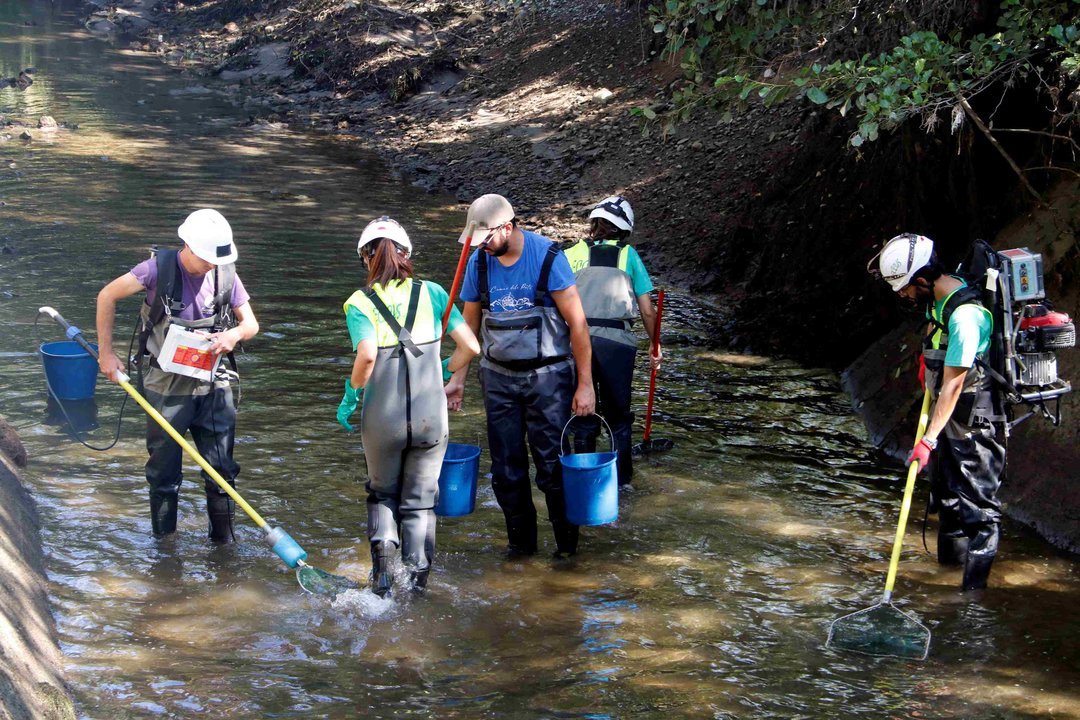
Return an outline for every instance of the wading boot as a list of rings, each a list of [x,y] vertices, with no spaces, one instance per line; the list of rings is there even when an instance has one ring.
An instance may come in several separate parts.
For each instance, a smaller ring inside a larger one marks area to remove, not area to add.
[[[235,513],[235,503],[228,495],[207,494],[207,512],[209,520],[208,538],[213,542],[223,544],[234,542],[235,538],[233,531],[233,521]]]
[[[968,553],[965,563],[962,584],[962,591],[978,590],[986,588],[989,574],[995,557]]]
[[[371,545],[372,568],[371,575],[371,591],[382,599],[391,593],[393,584],[392,563],[392,558],[394,547],[392,543],[376,542]]]
[[[150,494],[150,506],[152,530],[153,535],[159,537],[175,533],[177,522],[177,511],[178,497],[174,495],[160,495]]]
[[[556,542],[556,550],[553,557],[560,558],[567,558],[576,554],[579,538],[579,527],[571,523],[566,519],[565,502],[565,496],[560,492],[556,493],[552,492],[545,495],[550,520]]]
[[[416,594],[424,594],[428,580],[429,573],[429,569],[425,569],[423,570],[415,570],[410,573],[410,590]]]
[[[508,537],[507,558],[512,559],[535,555],[537,548],[537,523],[535,514],[530,516],[512,516],[508,515],[505,517]]]
[[[947,566],[960,566],[965,564],[968,553],[969,538],[960,531],[952,532],[943,532],[939,527],[937,543],[937,552],[939,564]]]

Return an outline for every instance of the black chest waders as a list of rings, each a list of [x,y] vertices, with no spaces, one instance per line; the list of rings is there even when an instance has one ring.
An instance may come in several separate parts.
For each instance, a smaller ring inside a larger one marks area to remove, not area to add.
[[[392,589],[392,550],[400,545],[402,561],[410,572],[413,589],[423,590],[434,554],[436,518],[433,511],[437,498],[439,473],[446,448],[448,421],[445,395],[443,389],[439,339],[416,343],[412,337],[417,334],[416,317],[424,283],[416,280],[412,285],[404,326],[400,323],[373,288],[364,293],[397,338],[395,345],[378,348],[375,364],[364,393],[361,428],[368,473],[367,491],[368,531],[373,563],[372,582],[374,593],[385,596]],[[434,334],[434,321],[425,331]]]
[[[576,283],[591,337],[593,385],[596,401],[596,413],[608,421],[618,455],[618,485],[629,485],[633,480],[633,466],[631,441],[634,416],[632,409],[632,383],[637,351],[637,339],[632,330],[632,324],[637,315],[637,304],[630,275],[619,266],[627,245],[621,241],[614,244],[598,241],[588,244],[588,264],[576,273]],[[595,417],[580,423],[580,431],[574,435],[575,452],[594,452],[601,422]]]
[[[537,550],[537,513],[532,497],[529,470],[530,453],[535,467],[535,483],[544,495],[559,555],[575,554],[579,537],[578,527],[566,520],[564,491],[561,478],[559,436],[569,416],[575,388],[575,370],[572,360],[569,328],[556,307],[543,307],[552,266],[560,251],[552,242],[546,250],[534,294],[534,307],[525,310],[493,313],[490,309],[487,257],[478,257],[478,287],[481,305],[481,379],[492,468],[492,488],[505,517],[510,556],[533,555]]]
[[[231,301],[235,278],[235,267],[232,263],[213,267],[214,291],[212,316],[196,320],[183,320],[179,314],[187,308],[183,301],[184,275],[177,250],[155,250],[157,278],[154,295],[140,309],[141,326],[136,360],[139,387],[158,412],[181,434],[189,431],[200,452],[207,457],[218,472],[233,484],[240,468],[233,459],[236,407],[227,374],[220,370],[214,380],[208,382],[162,370],[158,361],[170,326],[176,325],[186,329],[218,332],[234,326]],[[176,530],[178,493],[182,481],[181,450],[159,423],[147,422],[147,477],[149,483],[152,528],[155,535],[169,535]],[[208,537],[215,542],[234,541],[233,524],[236,503],[203,471],[209,525]],[[227,357],[236,377],[234,356],[230,352]]]

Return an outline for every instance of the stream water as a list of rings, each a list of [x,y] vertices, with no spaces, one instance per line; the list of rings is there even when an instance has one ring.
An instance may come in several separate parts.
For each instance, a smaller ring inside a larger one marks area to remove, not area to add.
[[[364,579],[368,571],[361,443],[335,425],[334,413],[350,359],[340,302],[361,282],[354,241],[369,218],[388,212],[410,230],[420,274],[449,285],[465,209],[452,199],[418,192],[356,143],[248,121],[233,92],[163,65],[158,58],[87,36],[75,11],[60,4],[0,1],[0,77],[35,66],[34,84],[25,91],[0,89],[0,113],[33,121],[45,113],[79,128],[0,143],[0,409],[19,430],[32,460],[24,476],[40,511],[53,608],[80,714],[87,718],[185,717],[821,718],[889,717],[1080,718],[1079,579],[1074,561],[1009,523],[989,591],[977,597],[959,593],[959,571],[940,568],[921,547],[917,508],[907,538],[895,600],[933,630],[931,653],[925,663],[856,656],[823,648],[830,620],[879,600],[899,506],[902,468],[874,456],[832,373],[777,360],[716,353],[700,341],[709,306],[671,289],[666,310],[667,361],[660,376],[653,435],[675,440],[674,450],[639,461],[634,490],[622,496],[617,524],[583,529],[582,552],[571,562],[548,560],[553,543],[542,522],[543,553],[528,561],[505,560],[502,518],[485,479],[475,514],[440,521],[437,561],[428,595],[381,600],[364,590],[331,601],[305,594],[244,517],[234,546],[216,547],[205,541],[204,500],[196,468],[187,462],[179,534],[163,542],[150,537],[143,466],[143,415],[129,402],[115,449],[93,453],[50,419],[37,344],[61,338],[55,325],[34,318],[46,303],[89,332],[97,289],[147,256],[150,243],[174,244],[176,227],[190,209],[211,205],[224,211],[236,232],[241,273],[263,330],[240,359],[244,390],[238,426],[239,491],[260,513],[292,534],[324,569]],[[451,440],[485,445],[478,385],[471,380],[464,412],[451,416]],[[95,442],[110,440],[123,392],[99,381]],[[120,306],[117,342],[131,330],[139,299]],[[636,380],[640,434],[648,378],[642,361]]]

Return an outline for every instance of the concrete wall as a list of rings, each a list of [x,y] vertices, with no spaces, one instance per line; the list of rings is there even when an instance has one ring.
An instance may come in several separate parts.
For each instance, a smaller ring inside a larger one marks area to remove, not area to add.
[[[13,428],[0,416],[0,720],[55,720],[75,718],[73,703],[62,673],[62,657],[58,646],[54,622],[49,609],[38,518],[32,499],[21,484],[16,463],[25,467],[26,455]]]

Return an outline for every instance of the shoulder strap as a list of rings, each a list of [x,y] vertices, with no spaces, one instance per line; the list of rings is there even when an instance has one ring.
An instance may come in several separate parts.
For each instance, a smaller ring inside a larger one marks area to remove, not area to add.
[[[560,251],[556,244],[553,241],[548,247],[542,265],[538,282],[536,287],[535,300],[535,305],[539,306],[543,298],[548,292],[548,287],[550,276],[552,266],[556,257]]]
[[[620,254],[625,243],[610,244],[599,241],[590,246],[589,260],[590,266],[617,268]]]
[[[478,288],[482,310],[486,311],[490,309],[490,298],[488,276],[487,255],[482,251],[478,251],[476,255],[477,262],[478,282]]]
[[[942,313],[942,322],[937,321],[931,313],[930,322],[944,333],[948,334],[948,324],[954,311],[962,305],[976,304],[983,308],[982,293],[980,288],[969,286],[957,291],[947,300]],[[996,382],[1013,396],[1009,402],[1017,402],[1022,395],[1013,383],[983,359],[976,355],[974,362]],[[991,345],[994,341],[992,336]]]
[[[157,277],[154,297],[149,299],[150,310],[149,321],[152,326],[158,324],[166,314],[178,314],[184,307],[182,300],[183,287],[181,274],[178,267],[178,251],[171,250],[157,250],[155,256],[157,271]]]
[[[979,288],[969,285],[954,292],[946,301],[943,308],[941,322],[933,317],[933,313],[930,314],[930,322],[947,334],[948,332],[948,325],[952,315],[956,309],[963,305],[970,304],[976,304],[983,308],[982,299],[982,294]]]
[[[420,357],[423,353],[412,340],[410,330],[415,320],[422,282],[414,281],[412,286],[406,320],[406,327],[403,327],[393,315],[382,299],[373,288],[367,288],[365,294],[390,327],[399,340],[399,348],[395,350],[393,357],[399,356],[402,345],[406,349],[415,357]]]

